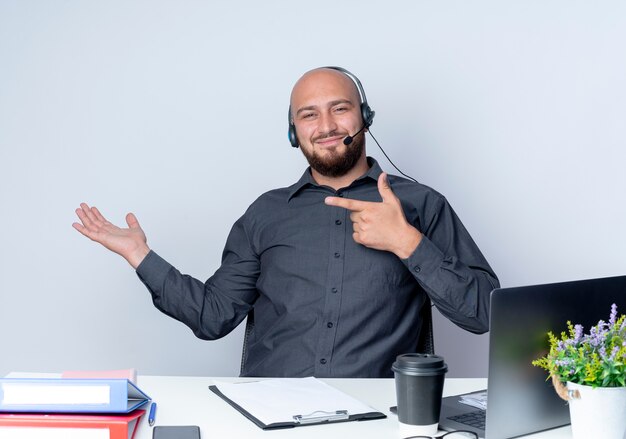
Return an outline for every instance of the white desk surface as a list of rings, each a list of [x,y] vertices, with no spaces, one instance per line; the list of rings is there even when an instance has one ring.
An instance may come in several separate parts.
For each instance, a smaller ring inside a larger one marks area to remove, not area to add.
[[[227,439],[252,438],[274,439],[295,438],[353,438],[368,439],[399,438],[397,417],[389,412],[389,407],[395,404],[395,388],[393,379],[324,379],[324,381],[342,391],[368,404],[387,415],[387,419],[300,427],[280,430],[263,431],[207,388],[216,380],[236,382],[246,380],[241,378],[186,377],[168,376],[138,376],[138,384],[158,405],[155,425],[200,425],[202,439],[222,438]],[[487,379],[446,379],[444,397],[486,388]],[[535,439],[571,439],[571,428],[568,426],[524,437]],[[134,439],[152,439],[152,428],[148,426],[147,416],[143,416]]]

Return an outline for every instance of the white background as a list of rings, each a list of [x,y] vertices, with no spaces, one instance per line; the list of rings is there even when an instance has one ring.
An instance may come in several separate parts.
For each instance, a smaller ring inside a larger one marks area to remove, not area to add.
[[[299,152],[288,145],[286,116],[291,86],[305,70],[324,65],[340,65],[359,75],[376,116],[372,131],[402,170],[446,195],[499,276],[503,287],[623,274],[625,270],[626,56],[626,4],[619,1],[312,1],[36,1],[0,0],[0,376],[12,370],[39,371],[136,367],[142,374],[235,375],[239,372],[242,326],[221,341],[207,342],[196,339],[186,327],[155,310],[148,293],[125,261],[78,234],[71,226],[79,202],[95,203],[111,221],[122,225],[128,211],[136,213],[153,248],[181,270],[204,280],[219,266],[223,244],[233,222],[261,192],[294,183],[307,165]],[[451,376],[486,376],[488,338],[465,333],[436,315],[436,349],[449,362]],[[368,150],[387,171],[395,172],[368,137]]]

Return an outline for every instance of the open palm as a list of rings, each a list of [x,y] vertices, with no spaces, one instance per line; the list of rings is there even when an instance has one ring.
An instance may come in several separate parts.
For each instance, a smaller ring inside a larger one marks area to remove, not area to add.
[[[73,223],[72,226],[82,234],[92,240],[99,243],[108,249],[122,256],[135,268],[137,267],[145,255],[149,252],[146,236],[137,219],[132,213],[127,214],[126,219],[128,228],[121,228],[108,221],[99,211],[96,207],[90,207],[85,203],[81,203],[80,208],[76,209],[76,213],[82,223]]]

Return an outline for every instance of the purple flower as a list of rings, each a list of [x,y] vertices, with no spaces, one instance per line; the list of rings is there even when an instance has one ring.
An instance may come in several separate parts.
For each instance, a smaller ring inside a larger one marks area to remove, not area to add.
[[[597,326],[591,328],[589,336],[588,341],[592,348],[596,348],[602,344],[603,340],[603,332],[601,328],[604,322],[600,320]]]
[[[562,359],[556,360],[554,362],[557,367],[565,367],[569,366],[572,361],[571,359],[567,358],[566,359]]]
[[[602,359],[606,360],[607,357],[606,348],[604,344],[602,344],[599,349],[598,351]]]
[[[574,326],[575,331],[574,338],[574,343],[576,344],[580,343],[583,336],[583,326],[579,324],[578,324]]]
[[[610,326],[616,325],[615,324],[617,317],[617,306],[614,302],[611,307],[611,310],[609,322]]]
[[[568,321],[568,333],[563,332],[560,341],[553,333],[549,333],[551,349],[549,355],[533,363],[565,379],[586,384],[599,385],[598,379],[606,386],[623,386],[626,358],[626,316],[622,315],[618,319],[617,305],[613,303],[608,321],[599,320],[597,325],[590,327],[588,332],[584,333],[582,324],[573,325]]]

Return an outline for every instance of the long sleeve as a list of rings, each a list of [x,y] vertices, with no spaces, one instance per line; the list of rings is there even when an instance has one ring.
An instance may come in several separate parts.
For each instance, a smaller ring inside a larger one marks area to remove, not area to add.
[[[250,248],[242,217],[232,228],[223,253],[221,266],[212,277],[204,283],[199,280],[180,272],[152,250],[137,268],[137,274],[150,291],[154,305],[164,313],[186,324],[197,337],[204,339],[217,339],[231,332],[247,315],[259,295],[255,286],[259,273],[259,260]]]
[[[443,315],[462,328],[475,333],[483,333],[489,330],[489,302],[490,292],[500,285],[497,277],[465,228],[443,196],[438,196],[425,221],[422,240],[414,252],[404,263]]]
[[[398,354],[415,351],[422,323],[421,314],[427,295],[443,314],[458,325],[472,332],[485,332],[488,328],[489,293],[498,283],[494,273],[443,196],[427,186],[390,175],[392,188],[401,201],[407,219],[425,236],[409,259],[401,260],[393,253],[375,250],[356,243],[352,237],[353,230],[348,210],[325,205],[324,198],[338,193],[329,187],[316,185],[307,169],[295,185],[263,193],[233,226],[225,247],[220,268],[205,283],[181,273],[152,251],[137,269],[137,273],[148,288],[158,309],[189,326],[198,338],[215,339],[226,335],[253,311],[254,323],[247,334],[242,376],[389,377],[393,375],[391,367]],[[338,192],[345,197],[372,202],[381,201],[376,181],[382,170],[374,160],[369,172]]]

